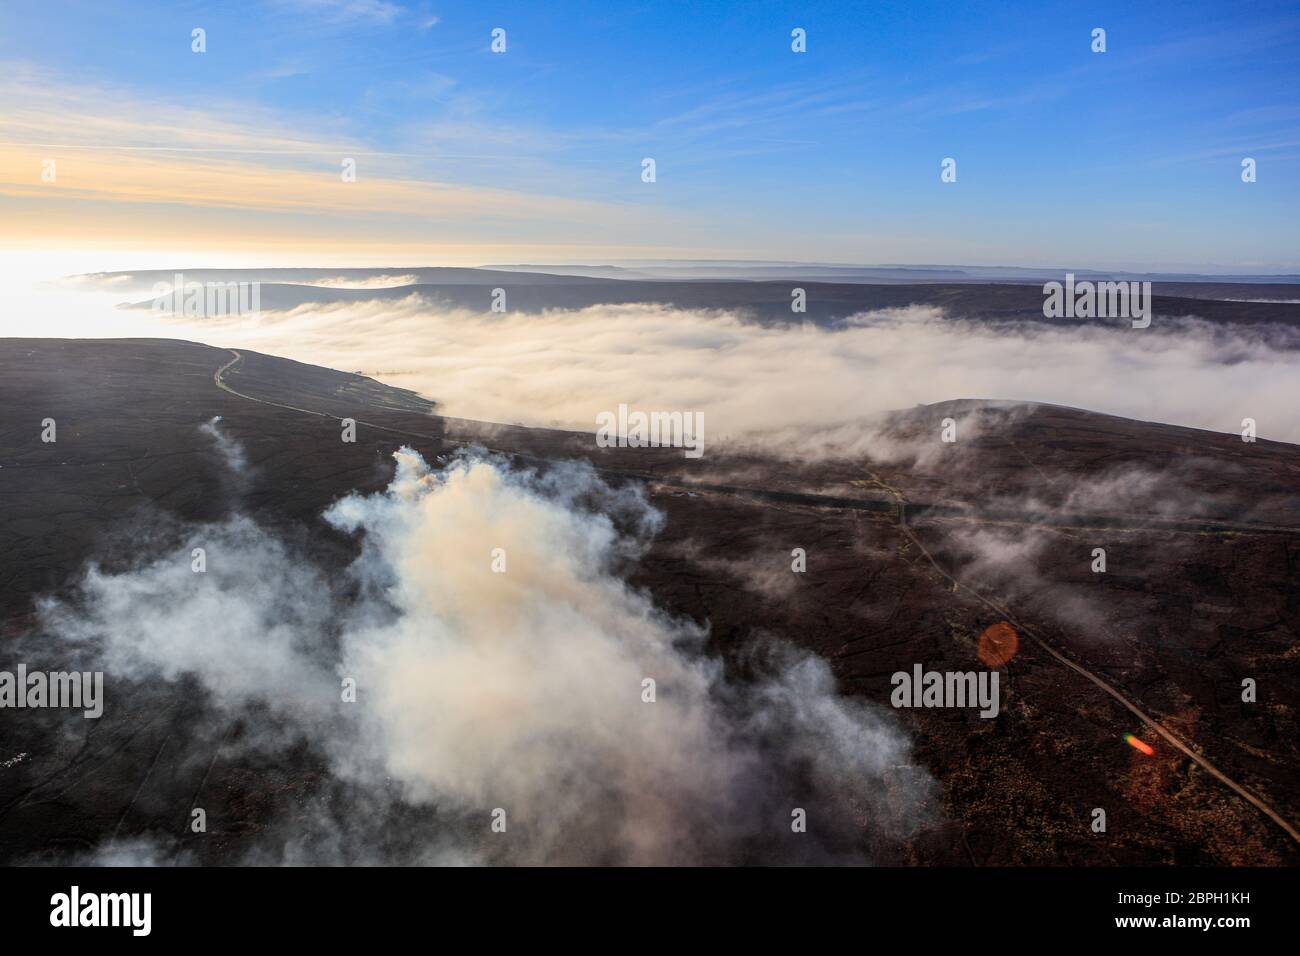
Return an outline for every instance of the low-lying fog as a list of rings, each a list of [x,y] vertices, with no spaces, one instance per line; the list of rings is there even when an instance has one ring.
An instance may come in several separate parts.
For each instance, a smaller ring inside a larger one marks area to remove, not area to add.
[[[183,318],[113,308],[111,303],[140,300],[109,280],[74,291],[51,286],[25,300],[21,317],[8,308],[1,331],[12,335],[165,336],[263,352],[369,376],[439,401],[445,414],[466,418],[595,431],[596,414],[624,404],[643,410],[704,412],[711,442],[753,433],[783,433],[784,439],[852,424],[884,411],[959,398],[1007,399],[1062,404],[1134,418],[1236,433],[1252,417],[1262,438],[1300,442],[1300,350],[1275,348],[1277,329],[1212,326],[1193,317],[1156,316],[1149,329],[1097,325],[987,324],[921,306],[856,314],[832,326],[759,324],[736,312],[682,309],[664,305],[607,305],[537,314],[475,312],[439,305],[430,289],[399,298],[314,303],[248,317]]]

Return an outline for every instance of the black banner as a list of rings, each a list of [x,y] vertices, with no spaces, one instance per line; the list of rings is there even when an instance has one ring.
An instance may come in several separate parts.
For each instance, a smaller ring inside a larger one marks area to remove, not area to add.
[[[978,944],[992,932],[999,942],[1030,940],[1046,930],[1059,939],[1130,936],[1180,940],[1196,935],[1230,943],[1239,933],[1280,932],[1293,919],[1294,871],[1253,869],[1155,870],[795,868],[773,869],[40,869],[3,870],[0,914],[8,941],[35,935],[52,938],[77,933],[79,941],[220,943],[270,939],[333,945],[411,934],[435,941],[434,932],[477,926],[484,940],[522,932],[538,942],[553,934],[652,940],[689,921],[728,939],[814,936],[845,931],[858,939],[903,931],[926,943],[951,938]]]

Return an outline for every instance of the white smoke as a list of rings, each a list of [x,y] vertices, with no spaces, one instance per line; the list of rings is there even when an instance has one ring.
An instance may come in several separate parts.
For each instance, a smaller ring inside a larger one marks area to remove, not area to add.
[[[225,433],[220,426],[222,421],[221,416],[215,416],[200,427],[200,431],[214,440],[226,466],[237,477],[242,477],[248,472],[249,463],[242,447],[238,442]]]
[[[570,466],[545,476],[510,471],[498,460],[466,455],[435,472],[413,451],[402,449],[392,484],[382,494],[345,496],[324,515],[334,529],[360,537],[360,554],[340,584],[296,550],[245,517],[198,530],[175,552],[126,574],[91,569],[76,600],[44,606],[45,625],[68,640],[98,648],[108,673],[131,680],[195,680],[228,720],[260,707],[275,719],[255,745],[274,748],[302,739],[321,752],[359,807],[343,825],[365,844],[375,821],[415,807],[425,814],[419,830],[401,841],[409,858],[421,862],[689,863],[765,859],[867,858],[869,848],[905,838],[930,821],[931,781],[910,760],[908,742],[887,714],[837,693],[827,663],[774,642],[758,642],[750,682],[729,678],[722,663],[705,653],[706,630],[665,614],[620,575],[659,520],[637,492],[610,490],[587,467]],[[258,848],[260,862],[335,860],[339,837],[305,823],[281,845]],[[791,813],[798,806],[817,821],[807,834],[791,834]],[[207,548],[207,572],[191,571],[192,546]],[[489,833],[490,813],[506,810],[507,833]],[[355,680],[356,703],[343,701],[345,680]],[[654,680],[655,702],[643,700],[645,680]],[[375,836],[365,851],[385,861]]]

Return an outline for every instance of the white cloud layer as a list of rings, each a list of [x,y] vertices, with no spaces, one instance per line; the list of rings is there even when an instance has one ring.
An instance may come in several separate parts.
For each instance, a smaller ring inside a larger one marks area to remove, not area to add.
[[[337,368],[363,371],[441,402],[445,413],[463,418],[594,430],[595,415],[623,403],[639,409],[704,411],[712,442],[759,433],[804,447],[853,454],[863,451],[863,421],[890,410],[960,398],[1006,399],[1066,405],[1142,419],[1237,433],[1244,417],[1256,419],[1261,437],[1297,442],[1300,434],[1300,351],[1276,348],[1276,330],[1212,327],[1198,320],[1157,317],[1152,329],[976,323],[918,307],[860,314],[830,329],[809,324],[759,325],[730,312],[687,310],[654,305],[609,305],[540,314],[488,314],[443,308],[415,294],[402,300],[304,306],[225,324],[209,320],[186,327],[186,334]]]

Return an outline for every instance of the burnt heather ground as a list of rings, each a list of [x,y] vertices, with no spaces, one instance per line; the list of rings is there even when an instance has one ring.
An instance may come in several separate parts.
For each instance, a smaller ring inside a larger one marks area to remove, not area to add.
[[[875,837],[870,818],[860,820],[861,844],[880,862],[906,864],[1297,864],[1300,846],[1283,825],[1300,822],[1300,651],[1300,447],[1052,407],[950,403],[902,412],[889,424],[897,438],[923,442],[949,414],[978,424],[970,441],[922,466],[882,461],[787,462],[777,453],[723,452],[695,462],[667,449],[595,449],[589,435],[487,426],[436,417],[429,401],[358,376],[265,356],[176,341],[5,339],[0,345],[0,669],[13,669],[17,643],[38,640],[35,601],[67,592],[90,562],[127,567],[174,542],[178,528],[244,511],[302,545],[325,567],[343,569],[356,546],[320,521],[320,511],[348,491],[378,492],[392,478],[392,450],[407,443],[431,461],[475,439],[535,467],[550,459],[589,458],[611,482],[642,481],[666,525],[629,576],[665,609],[709,625],[713,650],[741,666],[744,650],[765,633],[785,638],[829,659],[842,690],[888,707],[893,671],[981,669],[977,638],[988,626],[1009,620],[1021,633],[1019,652],[1002,670],[1002,712],[994,721],[960,710],[891,710],[914,738],[917,758],[938,780],[932,826],[905,842]],[[204,727],[201,702],[172,688],[109,689],[104,719],[0,711],[0,861],[61,860],[137,834],[168,835],[189,860],[236,863],[323,787],[324,762],[306,746],[289,762],[223,756],[221,741],[243,734],[241,726]],[[217,415],[252,465],[245,481],[235,481],[200,426]],[[209,816],[206,838],[187,835],[188,812],[200,799]],[[1131,704],[1201,758],[1190,758],[1122,703]],[[338,416],[360,421],[356,444],[340,443]],[[1126,495],[1143,474],[1160,477],[1157,493]],[[41,420],[57,420],[58,442],[40,442]],[[807,574],[790,573],[790,552],[807,551]],[[1089,829],[1095,807],[1107,810],[1107,833]],[[1107,550],[1107,573],[1090,570],[1095,547]],[[1123,742],[1129,732],[1154,747],[1148,757]],[[1244,677],[1259,685],[1255,704],[1240,699]],[[1257,800],[1257,805],[1208,771],[1209,765]]]

